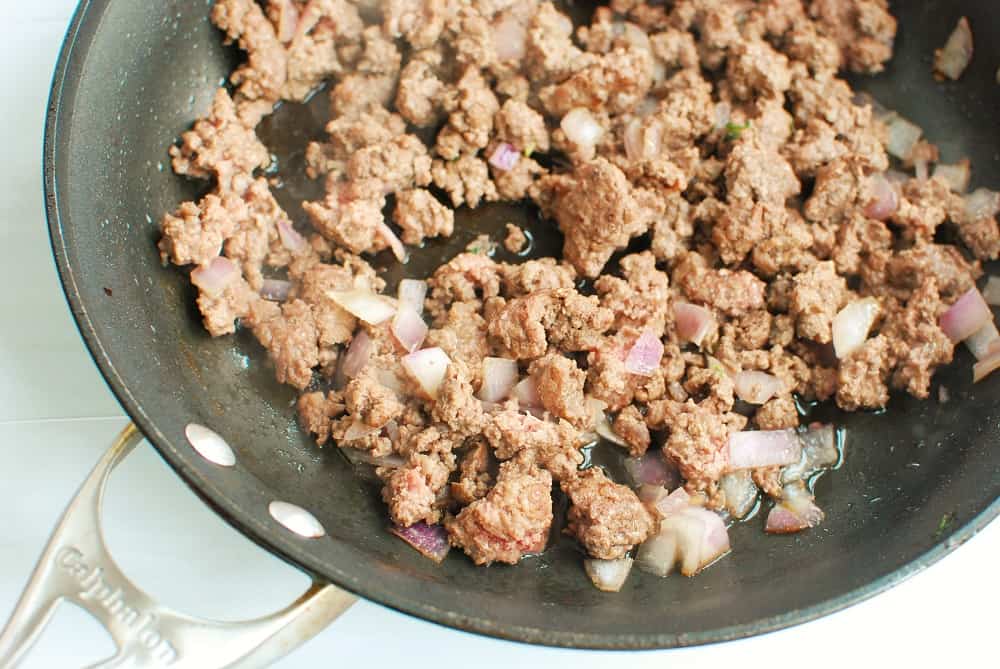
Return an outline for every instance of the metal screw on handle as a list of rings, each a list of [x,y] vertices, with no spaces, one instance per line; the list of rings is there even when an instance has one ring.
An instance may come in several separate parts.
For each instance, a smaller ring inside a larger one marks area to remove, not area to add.
[[[357,600],[354,596],[334,586],[316,582],[290,606],[269,616],[245,622],[221,622],[185,616],[165,608],[133,584],[113,561],[105,544],[100,520],[104,491],[111,472],[132,450],[143,437],[133,424],[125,428],[83,484],[57,526],[11,618],[0,637],[0,669],[12,669],[24,657],[50,619],[57,605],[65,599],[86,609],[107,628],[119,649],[112,658],[92,665],[90,669],[171,667],[175,669],[254,668],[267,666],[319,632]]]

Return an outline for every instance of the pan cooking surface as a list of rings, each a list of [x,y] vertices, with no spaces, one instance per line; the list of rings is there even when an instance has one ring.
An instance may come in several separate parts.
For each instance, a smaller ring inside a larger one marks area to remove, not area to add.
[[[376,601],[431,620],[477,632],[537,643],[609,648],[669,647],[740,637],[811,619],[880,591],[943,555],[1000,512],[1000,462],[995,445],[1000,435],[1000,375],[970,385],[971,356],[963,349],[935,381],[951,391],[948,405],[894,396],[885,415],[861,414],[832,418],[849,431],[848,456],[844,467],[816,484],[828,518],[818,530],[784,537],[763,536],[759,518],[732,528],[734,553],[695,579],[633,573],[624,591],[612,596],[593,589],[572,543],[566,540],[517,567],[478,568],[456,551],[438,567],[386,532],[384,509],[372,484],[358,478],[334,449],[317,450],[296,426],[292,390],[278,386],[251,334],[211,340],[199,324],[192,289],[176,270],[161,268],[155,246],[159,214],[196,195],[202,186],[171,175],[165,148],[206,108],[215,88],[238,60],[207,21],[206,4],[175,0],[159,3],[96,0],[83,5],[71,27],[56,76],[46,136],[46,188],[53,245],[70,303],[90,349],[116,395],[165,458],[205,501],[263,546],[307,570]],[[974,167],[973,186],[1000,186],[1000,146],[994,126],[1000,95],[994,76],[1000,60],[1000,31],[990,2],[896,2],[900,25],[896,57],[882,76],[851,82],[918,123],[941,146],[943,162],[969,156]],[[327,114],[315,104],[282,109],[262,134],[279,158],[281,174],[299,173],[307,133],[319,133]],[[976,59],[959,84],[936,84],[930,75],[931,45],[941,45],[960,14],[969,15],[977,41]],[[560,239],[528,208],[498,206],[461,214],[455,229],[499,230],[509,220],[535,231],[535,254],[554,255]],[[185,442],[184,429],[192,421],[212,428],[234,446],[236,466],[223,469],[203,459]],[[328,536],[308,540],[288,533],[271,518],[267,507],[275,498],[300,505],[318,518]],[[421,249],[405,270],[420,277],[471,241],[471,231]],[[306,196],[300,189],[316,186],[289,178],[278,193],[283,205]],[[400,278],[398,265],[385,275],[390,284]]]

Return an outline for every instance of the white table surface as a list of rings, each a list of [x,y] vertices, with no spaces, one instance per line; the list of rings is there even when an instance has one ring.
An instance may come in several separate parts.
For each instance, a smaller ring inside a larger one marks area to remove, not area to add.
[[[0,0],[3,19],[0,43],[0,94],[5,115],[0,130],[5,155],[0,165],[4,196],[0,200],[0,302],[0,528],[0,620],[6,619],[62,507],[126,419],[96,371],[72,323],[52,263],[42,207],[40,160],[44,110],[53,63],[73,6],[72,0]],[[752,667],[785,659],[813,666],[869,666],[882,657],[901,667],[957,666],[974,659],[978,666],[1000,666],[996,653],[997,603],[1000,598],[1000,524],[994,523],[951,555],[889,592],[824,619],[761,637],[703,648],[627,654],[558,650],[502,642],[445,629],[363,601],[277,666],[285,668],[398,664],[420,669],[473,661],[482,668],[571,663],[578,669],[614,667],[705,667],[740,662]],[[251,544],[203,507],[145,444],[113,477],[106,521],[110,547],[128,574],[165,603],[190,613],[232,619],[264,613],[282,606],[308,584],[304,576]],[[75,667],[111,654],[112,642],[87,614],[64,605],[24,667]]]

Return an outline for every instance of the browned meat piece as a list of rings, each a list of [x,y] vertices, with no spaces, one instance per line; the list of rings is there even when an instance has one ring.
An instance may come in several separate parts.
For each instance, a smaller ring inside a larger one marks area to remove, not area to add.
[[[686,250],[688,241],[694,232],[694,228],[690,216],[690,206],[680,193],[671,192],[662,199],[662,209],[655,214],[652,232],[651,250],[657,260],[671,262]]]
[[[744,270],[733,271],[725,269],[714,270],[707,267],[705,259],[697,253],[688,252],[680,260],[674,268],[672,276],[673,283],[680,288],[689,300],[712,307],[732,316],[737,316],[764,307],[765,284],[752,274]]]
[[[495,450],[496,457],[504,461],[517,455],[525,461],[534,463],[550,472],[555,480],[563,480],[575,476],[578,467],[583,461],[583,456],[579,449],[583,444],[581,433],[561,419],[558,423],[549,422],[512,410],[504,410],[491,415],[483,431],[484,435]]]
[[[484,200],[488,202],[495,201],[498,197],[496,186],[490,179],[488,166],[485,161],[472,155],[465,154],[455,160],[448,161],[434,160],[431,170],[432,178],[435,185],[449,194],[453,206],[458,207],[464,204],[471,208],[476,208]]]
[[[413,189],[398,194],[393,219],[402,230],[401,238],[405,244],[420,245],[426,237],[451,236],[454,226],[454,211],[443,205],[429,192],[423,189]]]
[[[560,354],[549,354],[532,362],[528,371],[533,380],[543,407],[553,414],[568,421],[578,428],[587,429],[592,425],[593,417],[587,408],[583,392],[587,374],[578,367],[573,360]]]
[[[788,198],[800,192],[800,184],[788,162],[776,150],[767,147],[760,141],[757,131],[752,127],[742,132],[726,162],[725,175],[728,198],[730,202],[751,199],[781,205]]]
[[[496,127],[496,138],[501,141],[509,143],[517,150],[529,154],[534,151],[547,152],[550,146],[549,134],[543,116],[523,102],[511,99],[506,101],[496,115],[494,122]]]
[[[799,416],[794,401],[790,395],[784,395],[770,400],[758,408],[754,416],[754,422],[758,430],[775,430],[799,427]]]
[[[378,234],[378,224],[385,222],[382,212],[385,202],[384,198],[372,199],[355,199],[345,202],[329,197],[321,202],[303,202],[302,206],[314,227],[319,232],[327,239],[353,253],[372,252],[380,250],[386,246],[385,240]]]
[[[785,36],[785,51],[792,59],[803,62],[816,77],[832,77],[841,66],[841,53],[837,42],[829,37],[819,34],[815,25],[807,21],[798,21]]]
[[[395,105],[402,117],[415,126],[424,127],[435,124],[443,114],[443,97],[445,90],[445,85],[437,75],[432,65],[421,58],[407,62],[402,71],[395,99]]]
[[[373,107],[387,107],[394,98],[396,87],[396,78],[389,76],[369,75],[357,73],[351,73],[341,78],[337,84],[330,91],[330,103],[332,115],[341,117],[346,116],[354,116],[371,111]]]
[[[791,74],[788,67],[788,60],[786,56],[776,51],[765,40],[748,40],[737,43],[730,50],[727,62],[727,79],[734,93],[738,98],[749,99],[756,95],[767,97],[782,96],[791,85]]]
[[[499,267],[490,257],[481,254],[463,253],[456,256],[446,263],[437,268],[428,281],[430,294],[427,303],[428,310],[435,321],[439,321],[447,312],[448,307],[455,302],[468,302],[480,304],[485,299],[496,296],[500,293],[500,284]]]
[[[572,42],[573,25],[569,18],[557,10],[552,2],[546,1],[540,3],[528,26],[525,50],[525,64],[529,78],[533,81],[561,81],[588,62],[580,51]]]
[[[783,487],[781,483],[781,467],[776,466],[771,467],[755,468],[751,470],[751,475],[754,482],[762,491],[773,499],[781,499],[783,496]]]
[[[454,4],[443,0],[386,0],[382,5],[383,29],[387,35],[393,38],[404,38],[414,49],[427,49],[437,44],[445,28],[446,22],[450,20],[456,8]]]
[[[197,299],[197,305],[203,317],[203,324],[211,336],[215,337],[235,333],[235,321],[249,315],[254,306],[261,301],[242,277],[236,276],[220,292],[212,294],[201,290]]]
[[[489,490],[492,477],[489,472],[490,452],[487,444],[480,440],[474,443],[462,457],[459,466],[459,479],[449,485],[449,489],[452,499],[462,505],[466,505],[486,496]]]
[[[382,107],[373,107],[368,110],[354,115],[340,116],[330,121],[325,128],[329,136],[329,143],[325,150],[329,159],[337,161],[338,165],[343,164],[356,152],[370,145],[388,142],[405,133],[406,129],[405,122],[401,116],[391,113]],[[332,170],[328,168],[315,170],[316,174],[323,174]]]
[[[543,177],[539,183],[541,190],[551,190],[552,205],[546,208],[548,213],[554,216],[565,237],[564,256],[582,275],[596,277],[614,252],[626,246],[629,239],[646,231],[651,223],[650,212],[639,205],[625,176],[621,170],[601,157],[592,162],[577,166],[570,175]]]
[[[931,377],[937,366],[951,362],[954,344],[938,325],[939,316],[946,308],[938,296],[937,281],[932,275],[924,278],[921,284],[912,294],[905,307],[892,311],[882,327],[882,333],[889,338],[892,351],[898,365],[892,377],[893,386],[907,390],[910,394],[923,399],[928,397]]]
[[[273,25],[268,19],[260,5],[252,0],[217,0],[212,9],[211,18],[213,23],[225,32],[229,41],[236,41],[241,49],[247,52],[248,60],[231,75],[230,80],[238,86],[239,93],[250,100],[260,98],[277,101],[286,82],[288,57]]]
[[[561,488],[569,497],[571,504],[568,511],[566,532],[576,537],[589,555],[601,559],[614,559],[622,557],[635,546],[643,542],[655,529],[655,520],[632,490],[608,479],[601,468],[593,467],[573,478],[561,482]]]
[[[686,69],[692,69],[698,67],[698,54],[694,38],[689,32],[669,28],[664,31],[649,35],[650,47],[655,57],[669,68]]]
[[[469,371],[464,363],[456,360],[449,365],[431,414],[434,420],[447,426],[455,435],[467,437],[479,434],[487,420],[480,401],[475,397]]]
[[[502,280],[503,295],[508,298],[524,296],[539,291],[557,289],[574,289],[576,281],[576,273],[572,266],[557,261],[553,258],[540,258],[533,260],[529,260],[516,264],[503,264],[499,266]]]
[[[837,133],[832,126],[822,119],[818,118],[810,118],[805,127],[795,130],[791,141],[784,148],[784,153],[789,160],[796,173],[801,176],[814,176],[822,166],[844,156],[848,151],[848,147],[838,140]]]
[[[946,221],[949,211],[961,206],[961,198],[950,191],[948,186],[940,179],[933,178],[929,179],[910,179],[903,186],[898,208],[891,218],[892,222],[902,227],[904,237],[909,240],[932,241],[937,227]]]
[[[969,249],[975,257],[981,260],[996,260],[1000,255],[1000,227],[995,217],[982,217],[971,221],[963,219],[958,222],[958,230],[961,240]]]
[[[677,464],[681,474],[694,489],[702,489],[718,479],[725,471],[728,464],[728,438],[731,433],[742,429],[746,422],[745,418],[737,414],[720,414],[696,404],[690,400],[682,404],[668,399],[650,404],[646,419],[648,425],[655,429],[668,428],[669,434],[663,450]]]
[[[320,362],[326,374],[332,373],[336,359],[337,345],[348,342],[351,338],[357,326],[357,319],[337,304],[327,295],[327,291],[352,289],[363,286],[373,289],[378,288],[377,280],[371,267],[361,261],[353,265],[340,265],[317,263],[301,274],[293,289],[292,297],[298,297],[309,304],[313,312],[318,335]]]
[[[519,459],[501,463],[496,485],[485,497],[470,504],[455,517],[446,519],[445,524],[452,545],[462,548],[478,565],[496,562],[516,564],[525,553],[539,552],[544,549],[552,521],[551,474]]]
[[[834,40],[840,47],[844,65],[853,72],[874,73],[883,71],[885,62],[891,57],[896,30],[896,19],[888,12],[888,0],[812,0],[809,5],[809,14],[817,23],[820,31]]]
[[[733,379],[727,374],[717,368],[710,368],[690,365],[687,369],[683,387],[688,396],[697,401],[700,407],[713,410],[718,413],[724,413],[730,411],[733,407],[735,399],[735,388]]]
[[[621,259],[620,264],[624,279],[605,274],[596,280],[594,286],[601,299],[601,305],[615,313],[613,329],[619,331],[629,328],[639,331],[647,330],[658,336],[662,334],[668,320],[669,300],[669,280],[666,274],[656,269],[654,256],[650,251],[629,255]]]
[[[178,174],[198,178],[215,177],[222,191],[228,191],[235,175],[249,175],[254,169],[266,167],[270,162],[270,155],[267,149],[258,139],[252,127],[245,124],[237,115],[235,105],[225,89],[218,89],[208,115],[196,121],[192,129],[182,134],[180,144],[170,148],[173,169]]]
[[[858,213],[854,213],[840,228],[837,233],[836,246],[832,258],[836,264],[838,273],[845,275],[854,275],[860,272],[863,258],[876,253],[886,253],[891,249],[893,241],[892,233],[884,223],[869,219]]]
[[[584,297],[572,289],[537,291],[525,297],[515,298],[506,303],[498,316],[489,323],[489,334],[496,339],[515,357],[520,360],[538,358],[545,354],[550,344],[566,351],[581,351],[595,348],[601,335],[612,325],[613,315],[609,310],[600,307],[596,296]]]
[[[159,244],[162,261],[182,265],[194,264],[205,265],[220,253],[223,243],[235,230],[238,222],[247,216],[246,206],[242,198],[224,192],[221,196],[209,193],[199,203],[183,202],[174,214],[165,214],[161,223],[161,237]]]
[[[589,65],[582,68],[563,82],[541,90],[539,95],[548,113],[553,116],[563,116],[575,108],[584,107],[596,112],[605,111],[612,114],[619,114],[631,111],[646,95],[652,84],[651,72],[652,66],[650,53],[643,49],[617,49],[596,59]]]
[[[368,366],[349,382],[344,390],[344,400],[347,412],[355,419],[370,427],[382,427],[391,420],[398,418],[403,412],[403,405],[399,400],[394,391],[384,386],[379,382],[376,371],[372,366]]]
[[[512,253],[519,254],[523,252],[527,248],[529,241],[524,231],[519,227],[511,223],[506,224],[507,233],[504,240],[504,245],[505,249]]]
[[[446,352],[451,360],[463,362],[473,384],[478,387],[481,381],[482,361],[489,353],[489,347],[487,341],[487,324],[483,317],[479,315],[477,303],[457,302],[452,305],[438,328],[429,331],[425,344],[427,346],[438,346]]]
[[[278,228],[279,224],[291,228],[292,223],[271,192],[266,179],[258,178],[250,183],[243,193],[243,199],[247,207],[247,215],[237,221],[237,227],[225,242],[224,251],[225,255],[240,264],[248,283],[255,289],[259,289],[263,280],[262,267],[265,263],[271,266],[284,266],[290,259],[290,255],[281,243]]]
[[[423,143],[414,135],[407,134],[398,136],[387,142],[366,147],[353,154],[346,165],[346,173],[349,179],[354,181],[377,180],[382,185],[381,192],[396,192],[419,186],[427,186],[431,180],[431,160]]]
[[[704,215],[706,209],[718,207],[720,210],[712,228],[712,240],[719,252],[720,259],[728,266],[739,265],[749,252],[758,248],[768,239],[772,227],[778,230],[782,229],[782,225],[775,225],[773,219],[780,221],[785,218],[785,208],[761,203],[754,205],[749,201],[742,201],[728,206],[717,204],[711,200],[705,200],[698,210],[698,219],[708,218]],[[751,205],[750,210],[744,207]]]
[[[866,341],[862,347],[840,362],[838,373],[836,401],[840,408],[851,411],[861,408],[883,408],[888,401],[889,394],[886,382],[895,363],[890,340],[881,334]]]
[[[308,386],[312,379],[312,369],[319,364],[318,335],[312,311],[307,303],[297,298],[280,305],[260,300],[251,304],[248,321],[256,338],[267,351],[276,373],[278,383],[287,383],[301,390]]]
[[[501,170],[495,167],[491,169],[493,180],[499,199],[516,201],[526,199],[530,194],[538,178],[547,173],[546,169],[533,159],[522,156],[510,170]],[[487,155],[492,155],[492,148],[487,148]]]
[[[345,406],[339,394],[334,392],[324,393],[320,391],[301,394],[297,402],[297,406],[300,424],[306,431],[314,436],[318,445],[323,446],[330,437],[332,421],[343,414],[345,410]]]
[[[422,521],[429,523],[436,523],[441,519],[443,498],[440,493],[445,489],[450,475],[455,468],[455,458],[450,450],[433,450],[428,453],[414,453],[410,455],[408,465],[388,472],[382,492],[382,497],[388,506],[389,513],[393,522],[404,527]]]
[[[797,330],[800,337],[824,344],[832,342],[832,322],[838,311],[846,304],[849,296],[845,279],[836,274],[835,264],[831,261],[825,261],[816,264],[809,270],[794,277],[789,310],[790,314],[797,319]]]
[[[493,92],[480,73],[478,67],[470,66],[465,71],[453,90],[444,98],[444,110],[449,113],[448,122],[438,133],[435,148],[437,154],[446,160],[454,160],[464,154],[474,154],[488,144],[493,127],[493,117],[499,110],[499,104]]]
[[[895,286],[902,289],[913,290],[920,286],[926,277],[931,276],[936,277],[939,292],[943,298],[954,298],[970,289],[982,272],[979,262],[968,263],[957,247],[938,244],[920,244],[898,253],[889,261],[885,277]]]
[[[629,454],[633,457],[639,457],[645,453],[651,442],[651,437],[643,416],[636,406],[630,404],[620,411],[613,422],[613,431],[628,444]]]

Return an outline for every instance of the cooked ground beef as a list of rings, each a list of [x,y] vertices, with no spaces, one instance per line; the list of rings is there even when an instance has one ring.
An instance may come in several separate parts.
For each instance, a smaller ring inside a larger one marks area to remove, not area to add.
[[[376,466],[389,516],[395,524],[431,523],[478,564],[509,563],[545,548],[553,518],[553,481],[569,498],[566,530],[594,559],[618,559],[657,531],[657,522],[632,489],[613,481],[586,455],[599,434],[614,438],[632,466],[661,460],[679,473],[694,505],[717,510],[726,498],[719,481],[731,471],[730,437],[750,424],[761,431],[801,429],[798,401],[832,400],[844,410],[881,409],[894,389],[927,398],[933,373],[951,360],[954,347],[938,319],[982,274],[981,262],[1000,256],[996,214],[953,191],[945,178],[889,171],[887,117],[854,94],[839,72],[880,72],[891,55],[897,26],[885,0],[775,0],[748,2],[614,0],[578,27],[550,1],[387,0],[378,11],[348,0],[266,2],[215,0],[211,19],[247,56],[206,111],[169,151],[175,173],[210,183],[204,196],[162,216],[159,249],[163,262],[192,267],[203,324],[213,337],[247,327],[266,350],[278,381],[302,391],[297,404],[301,426],[321,445],[332,442]],[[307,177],[322,180],[320,195],[287,213],[271,191],[292,175],[265,173],[272,160],[255,127],[283,101],[305,101],[326,82],[332,117],[304,148]],[[380,296],[387,286],[368,260],[389,248],[401,259],[427,244],[439,262],[422,303]],[[497,201],[533,204],[544,222],[509,224],[494,238],[472,229],[457,209],[487,207]],[[878,300],[878,316],[853,351],[837,359],[835,318],[862,297]],[[783,498],[782,468],[768,465],[739,473],[776,501]],[[502,262],[541,249],[545,225],[559,228],[563,255]],[[925,138],[897,168],[912,170],[939,161],[937,146]],[[775,382],[771,396],[747,398],[744,371]],[[464,253],[442,258],[438,238],[477,236]],[[410,351],[436,347],[434,368],[414,369]],[[879,196],[895,204],[875,215]]]

